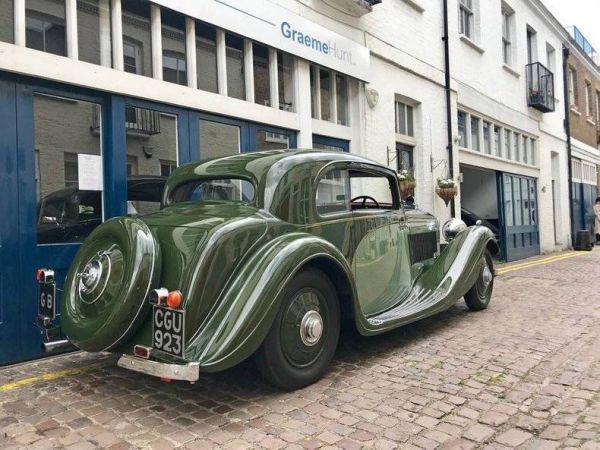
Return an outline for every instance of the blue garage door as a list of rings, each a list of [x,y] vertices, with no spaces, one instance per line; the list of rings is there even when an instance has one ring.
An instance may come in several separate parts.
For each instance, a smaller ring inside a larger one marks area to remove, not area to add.
[[[500,194],[501,216],[501,237],[504,256],[505,261],[513,261],[540,254],[538,215],[537,188],[537,179],[505,173],[498,173],[498,190]]]

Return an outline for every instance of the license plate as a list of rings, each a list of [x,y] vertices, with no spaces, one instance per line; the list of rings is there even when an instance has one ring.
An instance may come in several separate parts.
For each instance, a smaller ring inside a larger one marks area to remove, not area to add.
[[[185,318],[185,311],[155,305],[153,308],[153,348],[177,357],[183,358],[184,354]]]
[[[56,318],[56,287],[54,283],[44,283],[40,282],[38,288],[38,314],[43,317],[47,317],[53,320]]]

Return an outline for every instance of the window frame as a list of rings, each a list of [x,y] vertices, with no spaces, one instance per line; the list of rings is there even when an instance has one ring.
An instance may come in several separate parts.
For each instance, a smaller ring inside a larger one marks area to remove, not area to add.
[[[503,1],[501,6],[502,22],[502,51],[503,63],[508,66],[512,66],[514,61],[513,54],[513,26],[515,11]]]
[[[460,34],[471,40],[474,40],[475,28],[475,11],[474,0],[459,0],[459,34]]]

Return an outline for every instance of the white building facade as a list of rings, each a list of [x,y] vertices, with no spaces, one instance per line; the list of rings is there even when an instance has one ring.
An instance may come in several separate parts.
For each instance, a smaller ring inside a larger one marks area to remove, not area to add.
[[[323,148],[359,153],[397,169],[414,171],[416,205],[445,221],[452,211],[436,194],[436,179],[454,177],[460,187],[455,204],[456,213],[483,219],[498,230],[506,259],[516,259],[569,246],[567,162],[563,116],[561,48],[567,34],[538,0],[447,0],[450,83],[446,83],[443,3],[420,0],[259,0],[205,0],[201,1],[149,0],[0,0],[0,188],[14,194],[1,207],[0,238],[0,312],[12,320],[0,320],[0,342],[19,334],[18,345],[3,345],[0,363],[38,356],[39,334],[31,323],[35,306],[16,302],[4,293],[20,291],[22,298],[36,298],[31,275],[37,267],[52,266],[62,279],[79,244],[98,222],[130,212],[145,213],[159,208],[157,200],[140,194],[134,186],[163,179],[179,164],[203,158],[275,148]],[[68,210],[60,200],[75,194],[77,210]],[[534,66],[535,81],[528,82],[526,64]],[[446,130],[448,106],[451,118],[451,134]]]

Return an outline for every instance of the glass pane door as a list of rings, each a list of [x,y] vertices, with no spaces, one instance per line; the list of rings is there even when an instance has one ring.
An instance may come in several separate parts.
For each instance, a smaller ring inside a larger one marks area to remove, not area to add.
[[[135,216],[148,214],[159,211],[162,193],[167,177],[179,165],[178,133],[178,115],[127,104],[125,114],[126,142],[127,156],[127,214]]]
[[[239,126],[222,122],[201,119],[199,120],[200,148],[200,157],[202,160],[238,154],[241,150],[241,130]]]

